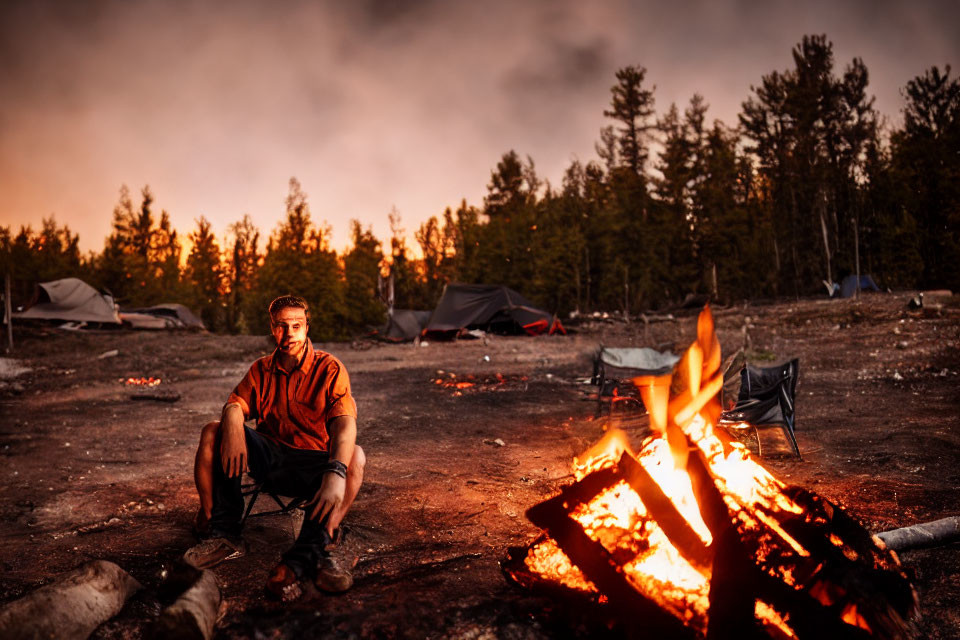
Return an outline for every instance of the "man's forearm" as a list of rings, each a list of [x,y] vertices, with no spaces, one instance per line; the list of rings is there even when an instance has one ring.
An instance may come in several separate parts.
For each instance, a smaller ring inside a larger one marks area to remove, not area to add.
[[[353,457],[356,440],[356,434],[357,430],[356,421],[352,416],[338,416],[329,422],[327,426],[330,435],[329,448],[329,460],[336,460],[348,467]]]
[[[244,415],[239,404],[235,403],[229,403],[224,406],[221,418],[221,426],[224,431],[228,429],[233,430],[242,429],[244,422]]]

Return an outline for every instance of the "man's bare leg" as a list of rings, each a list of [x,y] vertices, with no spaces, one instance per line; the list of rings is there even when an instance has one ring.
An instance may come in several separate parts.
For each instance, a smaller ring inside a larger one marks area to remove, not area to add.
[[[200,440],[195,459],[194,474],[195,483],[200,503],[195,524],[200,531],[205,527],[211,516],[213,499],[213,468],[216,443],[220,425],[219,420],[209,423],[202,428]]]
[[[347,471],[345,491],[343,500],[339,508],[331,512],[328,521],[328,530],[331,532],[337,528],[343,519],[357,495],[362,484],[365,464],[366,460],[365,455],[361,447],[358,444],[354,449],[353,457]]]

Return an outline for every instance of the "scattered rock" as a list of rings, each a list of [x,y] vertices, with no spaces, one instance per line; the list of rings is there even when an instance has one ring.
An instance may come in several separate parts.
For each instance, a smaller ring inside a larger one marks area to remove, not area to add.
[[[0,358],[0,380],[9,380],[24,374],[30,372],[30,368],[11,358]]]

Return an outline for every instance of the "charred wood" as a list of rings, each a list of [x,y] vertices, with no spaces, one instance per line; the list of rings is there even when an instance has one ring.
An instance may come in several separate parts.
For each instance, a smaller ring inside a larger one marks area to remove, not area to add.
[[[843,589],[861,610],[870,610],[880,619],[892,618],[895,629],[912,617],[918,607],[917,596],[906,575],[889,551],[881,549],[866,530],[845,512],[821,497],[799,488],[789,487],[786,492],[792,495],[795,501],[804,507],[804,515],[785,519],[781,523],[784,529],[811,553],[807,566],[823,564],[818,577]],[[809,584],[814,577],[804,575],[801,569],[794,573],[798,581]]]
[[[220,604],[222,599],[215,575],[211,570],[202,571],[194,583],[170,606],[163,611],[150,630],[149,638],[156,640],[168,638],[174,639],[208,640],[212,637],[218,616]]]
[[[619,482],[621,478],[616,469],[611,467],[607,467],[586,476],[579,481],[562,489],[560,494],[529,509],[526,514],[529,519],[533,521],[535,511],[544,511],[552,514],[558,508],[568,511],[572,510],[575,506],[588,502],[599,493]]]
[[[755,617],[756,581],[751,579],[751,572],[743,569],[753,563],[748,557],[735,528],[729,527],[712,544],[714,554],[709,596],[710,604],[708,617],[707,640],[723,640],[729,638],[740,640],[749,640],[767,637],[759,626]]]
[[[656,629],[655,635],[677,638],[694,638],[693,632],[681,624],[679,620],[642,595],[633,587],[611,555],[601,543],[590,538],[576,521],[569,517],[559,501],[539,504],[527,512],[531,521],[546,531],[570,559],[597,588],[608,598],[609,604],[623,622],[637,621],[647,629]]]
[[[623,477],[638,494],[647,510],[682,556],[696,569],[703,574],[708,574],[712,560],[711,552],[655,481],[637,460],[625,451],[617,465]]]
[[[687,459],[687,469],[702,518],[704,522],[710,530],[714,538],[720,537],[732,524],[732,519],[720,493],[717,489],[702,452],[694,447]]]
[[[688,458],[688,469],[702,515],[714,536],[715,567],[718,562],[722,570],[713,577],[722,585],[734,581],[733,587],[745,593],[753,593],[786,617],[799,638],[829,638],[910,637],[908,626],[899,613],[886,604],[886,598],[856,598],[860,614],[870,613],[870,622],[880,627],[875,635],[842,619],[844,611],[860,593],[837,584],[836,576],[841,576],[825,558],[809,557],[815,568],[809,571],[809,582],[797,584],[796,588],[783,581],[771,564],[789,563],[792,556],[794,566],[803,566],[808,560],[797,557],[787,549],[777,549],[788,545],[776,542],[778,536],[757,520],[761,533],[747,531],[739,519],[740,527],[736,525],[717,488],[701,451],[696,448]],[[714,624],[714,618],[736,620],[743,616],[745,594],[739,598],[722,595],[718,584],[718,597],[714,599],[715,586],[711,581],[710,629]],[[773,561],[760,562],[757,543],[762,535],[774,547]],[[826,605],[811,595],[814,586],[825,592],[822,597],[832,604]],[[716,631],[708,632],[708,637],[725,637],[727,626],[718,626]],[[862,567],[852,575],[883,573],[870,570],[863,571]],[[844,558],[839,564],[845,569],[851,568],[852,562]],[[739,576],[732,580],[730,572],[739,572]]]

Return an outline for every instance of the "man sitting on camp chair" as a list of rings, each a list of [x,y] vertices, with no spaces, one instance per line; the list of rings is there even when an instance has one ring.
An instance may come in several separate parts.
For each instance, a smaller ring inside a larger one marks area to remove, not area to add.
[[[340,361],[330,354],[315,351],[308,337],[308,305],[301,297],[281,296],[270,303],[271,330],[278,346],[272,355],[258,359],[228,398],[220,420],[204,426],[196,458],[195,478],[201,503],[196,529],[202,541],[184,554],[184,561],[198,568],[211,567],[224,560],[245,555],[246,545],[240,536],[244,502],[240,487],[243,471],[281,493],[309,499],[299,537],[268,576],[267,591],[287,601],[302,593],[302,581],[312,580],[321,591],[343,592],[353,584],[350,570],[329,553],[339,535],[338,527],[361,486],[365,459],[362,449],[356,445],[356,404],[351,393],[348,374]],[[256,419],[256,430],[244,426],[245,419]]]

